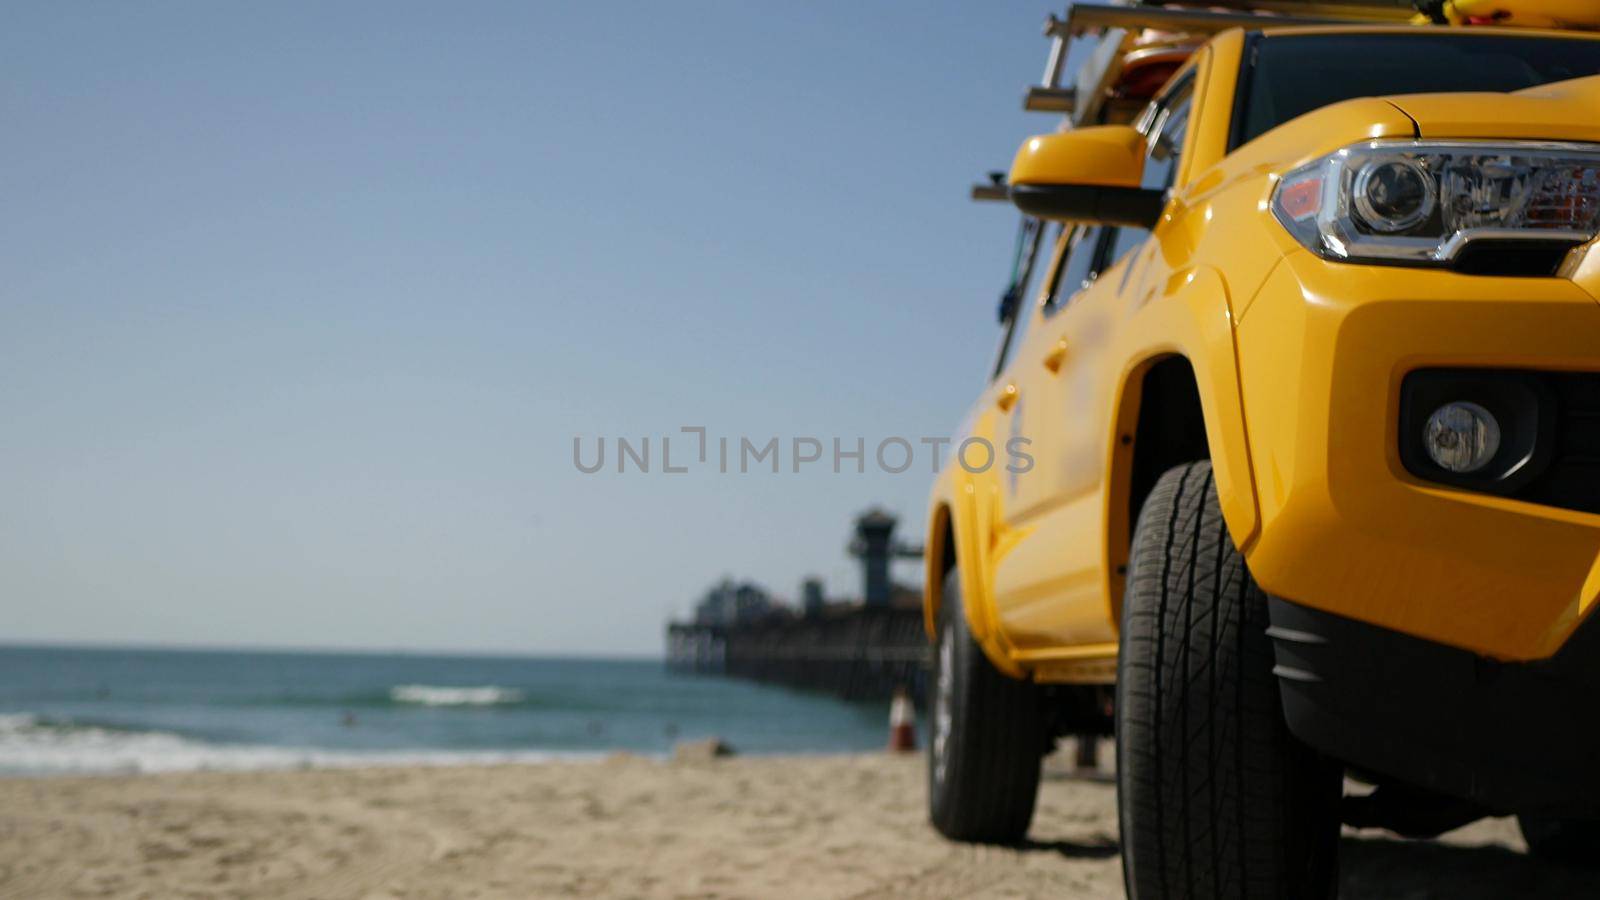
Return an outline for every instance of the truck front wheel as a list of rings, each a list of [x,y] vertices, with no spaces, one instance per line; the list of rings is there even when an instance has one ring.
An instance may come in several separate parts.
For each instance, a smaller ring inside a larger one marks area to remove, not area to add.
[[[995,669],[969,632],[956,569],[945,576],[934,651],[934,670],[929,689],[928,715],[930,722],[928,772],[930,817],[937,830],[952,840],[983,843],[1010,844],[1020,842],[1026,835],[1035,807],[1046,735],[1039,689],[1031,683],[1011,678]]]
[[[1223,522],[1209,461],[1169,469],[1158,482],[1142,509],[1135,531],[1121,621],[1116,702],[1118,804],[1126,891],[1133,900],[1168,898],[1333,897],[1336,889],[1341,771],[1290,736],[1282,714],[1267,623],[1266,598],[1249,573]]]

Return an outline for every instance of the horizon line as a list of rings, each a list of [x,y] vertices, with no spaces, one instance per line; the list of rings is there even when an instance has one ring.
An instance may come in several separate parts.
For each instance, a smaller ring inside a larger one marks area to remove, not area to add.
[[[462,657],[517,659],[558,659],[604,661],[665,661],[665,652],[652,653],[547,651],[500,649],[449,649],[418,647],[379,647],[229,643],[198,643],[143,641],[120,642],[73,639],[50,639],[16,640],[0,638],[0,650],[64,650],[223,653],[234,652],[266,654]]]

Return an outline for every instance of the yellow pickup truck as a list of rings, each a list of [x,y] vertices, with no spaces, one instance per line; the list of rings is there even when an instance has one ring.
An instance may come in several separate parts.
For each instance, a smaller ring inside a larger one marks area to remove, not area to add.
[[[952,839],[1009,843],[1025,836],[1036,800],[1042,754],[1063,734],[1115,731],[1123,867],[1130,897],[1314,897],[1334,892],[1340,822],[1429,836],[1489,814],[1517,814],[1534,853],[1600,857],[1600,530],[1600,34],[1503,28],[1364,24],[1305,27],[1265,21],[1204,34],[1131,123],[1086,123],[1025,141],[1002,188],[1029,221],[1048,223],[1039,278],[1003,307],[1006,335],[991,383],[971,408],[954,441],[1025,442],[1032,466],[950,465],[933,485],[926,545],[926,618],[933,649],[929,783],[932,823]],[[1343,798],[1346,773],[1376,789]]]

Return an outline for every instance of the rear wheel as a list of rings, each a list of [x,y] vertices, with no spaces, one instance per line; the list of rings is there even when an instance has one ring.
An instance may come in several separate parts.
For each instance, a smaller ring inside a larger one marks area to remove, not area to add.
[[[1035,808],[1046,736],[1039,690],[1035,685],[1006,676],[994,668],[969,632],[955,569],[946,575],[934,649],[934,676],[930,681],[929,799],[932,824],[946,837],[961,841],[1008,844],[1024,839]]]
[[[1336,889],[1340,770],[1291,737],[1283,719],[1267,628],[1266,597],[1251,577],[1222,520],[1209,461],[1175,467],[1159,480],[1141,512],[1135,533],[1122,619],[1116,702],[1118,800],[1126,890],[1133,900],[1174,897],[1237,898],[1332,897]]]
[[[1532,856],[1552,861],[1592,868],[1600,867],[1600,822],[1557,819],[1534,816],[1518,816],[1518,824]]]

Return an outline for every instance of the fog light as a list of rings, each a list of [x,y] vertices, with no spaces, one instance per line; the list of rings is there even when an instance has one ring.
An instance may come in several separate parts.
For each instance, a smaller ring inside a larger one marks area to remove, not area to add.
[[[1442,405],[1431,414],[1424,427],[1424,443],[1431,459],[1442,468],[1455,473],[1470,473],[1483,468],[1492,460],[1500,446],[1501,432],[1499,424],[1489,411],[1475,402],[1457,401]]]

